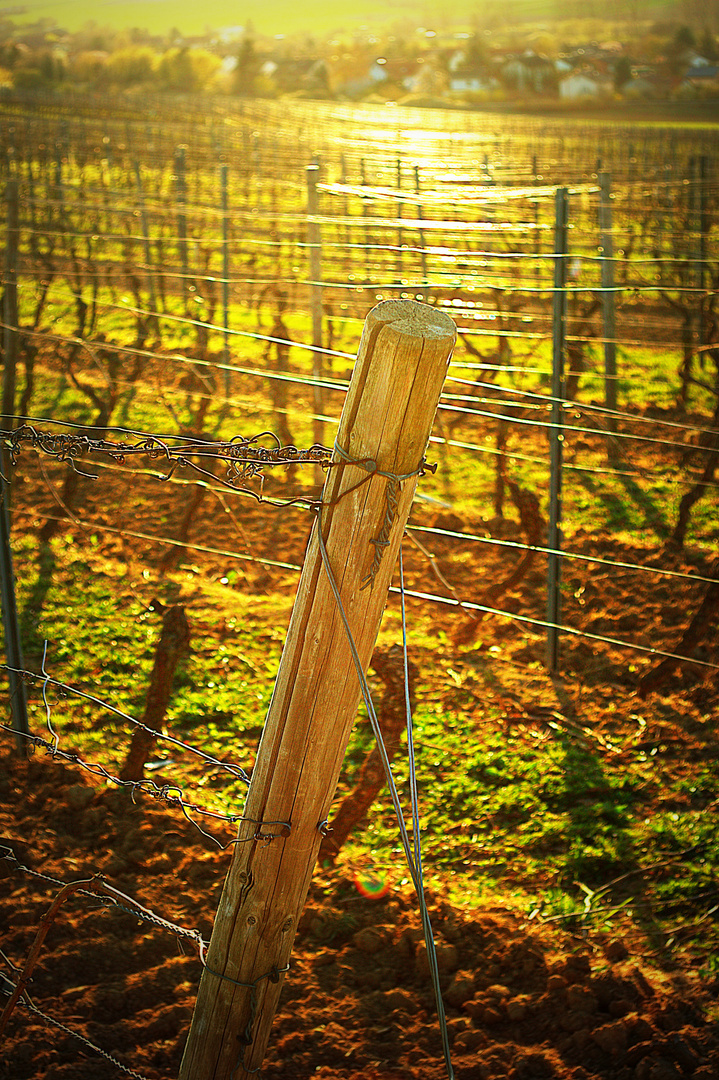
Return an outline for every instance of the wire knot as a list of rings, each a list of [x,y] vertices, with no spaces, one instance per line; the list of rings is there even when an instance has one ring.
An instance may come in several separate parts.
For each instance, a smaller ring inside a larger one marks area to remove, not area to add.
[[[376,459],[371,458],[353,459],[335,440],[334,449],[343,463],[357,466],[368,472],[370,476],[380,476],[386,479],[385,511],[379,534],[370,540],[375,552],[369,572],[361,579],[360,589],[372,588],[386,549],[390,546],[390,534],[395,520],[402,483],[413,477],[423,475],[427,470],[434,471],[427,463],[424,456],[416,469],[402,475],[379,469]]]

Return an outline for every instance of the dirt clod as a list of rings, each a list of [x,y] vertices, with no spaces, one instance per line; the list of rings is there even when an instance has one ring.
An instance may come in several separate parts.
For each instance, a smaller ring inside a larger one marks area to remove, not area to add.
[[[505,910],[465,912],[429,895],[431,917],[437,928],[437,956],[457,1080],[715,1080],[719,1073],[719,1035],[709,1020],[713,1001],[685,979],[664,982],[633,958],[606,957],[606,945],[565,935],[538,927],[529,932],[518,914]],[[313,886],[296,942],[263,1072],[265,1080],[444,1080],[446,1075],[420,922],[409,895],[399,891],[375,899],[364,897],[337,868],[321,874]],[[124,910],[76,896],[63,905],[45,940],[30,990],[36,1007],[112,1054],[148,1080],[175,1080],[202,970],[193,945]],[[62,881],[102,871],[115,886],[164,918],[209,935],[228,856],[210,853],[196,831],[158,806],[76,782],[73,770],[38,761],[3,761],[0,777],[19,796],[0,808],[0,830],[22,836],[38,872]],[[70,1036],[61,1035],[41,1017],[18,1006],[0,1053],[0,1080],[115,1080],[116,1068]],[[0,883],[0,923],[7,926],[2,949],[15,965],[22,964],[59,884],[17,871],[11,867]],[[36,813],[37,798],[50,804],[62,791],[61,811],[72,807],[73,827],[55,831]],[[92,826],[93,846],[78,856],[78,839]]]

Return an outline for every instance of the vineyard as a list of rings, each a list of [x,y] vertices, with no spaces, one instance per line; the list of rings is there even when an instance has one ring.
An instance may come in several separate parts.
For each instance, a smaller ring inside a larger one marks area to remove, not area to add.
[[[385,300],[417,300],[452,317],[459,332],[403,544],[403,579],[396,572],[370,673],[402,800],[417,777],[425,875],[455,1074],[463,1078],[663,1080],[717,1075],[717,805],[719,334],[719,136],[717,126],[673,127],[302,102],[235,102],[29,98],[8,94],[0,101],[3,208],[3,457],[8,529],[3,540],[3,613],[9,686],[0,787],[3,840],[3,981],[13,986],[47,905],[66,881],[105,875],[104,900],[75,894],[50,930],[22,1012],[13,1014],[0,1055],[0,1077],[176,1077],[201,970],[192,946],[209,935],[283,647],[289,618],[366,315]],[[446,1076],[416,903],[385,790],[346,831],[324,841],[263,1073],[270,1077]],[[162,726],[172,742],[150,741],[138,766],[135,735],[171,617],[179,636]],[[394,727],[404,692],[395,669],[406,614],[417,752],[413,767]],[[340,777],[335,812],[357,791],[374,739],[362,706]]]

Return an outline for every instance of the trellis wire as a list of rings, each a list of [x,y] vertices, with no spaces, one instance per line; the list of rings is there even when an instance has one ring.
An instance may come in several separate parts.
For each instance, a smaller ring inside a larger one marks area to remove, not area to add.
[[[110,440],[92,440],[87,436],[56,436],[28,426],[6,435],[15,457],[25,442],[54,456],[68,455],[72,462],[73,447],[76,454],[100,453],[115,458],[124,454],[149,454],[180,462],[189,451],[222,459],[236,453],[237,459],[257,466],[285,464],[298,460],[309,462],[321,460],[327,463],[330,452],[327,448],[314,447],[306,456],[297,451],[297,459],[293,456],[294,448],[274,448],[258,448],[254,440],[215,444],[196,440],[189,444],[178,437],[179,446],[171,447],[166,440],[170,437],[146,436],[138,443],[114,443]],[[665,572],[658,568],[644,567],[638,564],[629,564],[532,545],[525,545],[512,541],[501,541],[444,530],[424,527],[424,531],[523,550],[533,550],[558,557],[578,558],[588,562],[660,574]],[[572,629],[571,633],[615,645],[620,645],[692,662],[691,657],[679,657],[667,651],[653,650],[632,643]],[[550,629],[559,627],[561,623],[519,617],[495,608],[484,608],[463,600],[462,605],[470,610],[482,610],[492,614],[503,615]],[[713,578],[667,571],[667,576],[677,576],[692,580],[711,582]],[[275,565],[297,570],[296,564],[281,563],[275,560],[258,559],[268,565]],[[255,562],[252,556],[213,549],[218,553]],[[105,531],[141,536],[136,530],[115,530],[107,526],[98,526]],[[160,537],[145,534],[145,539],[188,545]],[[199,550],[213,551],[209,545],[189,545]],[[313,504],[317,501],[303,496],[302,501]],[[247,493],[244,487],[232,488]],[[250,492],[255,499],[260,497],[254,492]],[[274,505],[289,505],[285,502]]]
[[[74,888],[72,895],[91,899],[105,909],[110,905],[178,938],[190,939],[197,949],[199,958],[202,963],[206,944],[198,930],[191,930],[163,918],[145,907],[133,898],[108,885],[101,877],[96,875],[99,879],[93,888],[102,890]],[[0,991],[10,997],[3,1019],[7,1023],[13,997],[16,1004],[41,1018],[45,1023],[58,1028],[79,1041],[94,1053],[106,1059],[117,1068],[138,1080],[146,1079],[86,1037],[38,1008],[24,991],[18,996],[19,983],[1,974]],[[11,864],[12,870],[68,889],[72,884],[31,869],[20,862],[15,856],[11,847],[0,844],[0,859]],[[2,954],[15,974],[19,970]]]
[[[107,1051],[98,1046],[81,1033],[73,1029],[39,1009],[28,1000],[21,998],[18,1003],[23,1008],[42,1019],[46,1024],[57,1028],[64,1033],[77,1040],[95,1054],[110,1062],[115,1068],[137,1080],[147,1080],[147,1078],[121,1062]],[[10,992],[3,981],[0,991],[8,996]]]
[[[134,799],[137,793],[145,794],[170,806],[179,807],[187,820],[204,836],[222,850],[241,841],[231,840],[224,844],[205,830],[191,817],[192,813],[231,824],[250,820],[259,827],[251,839],[269,841],[276,835],[288,835],[291,825],[284,821],[261,821],[246,818],[243,814],[226,814],[203,807],[184,798],[181,787],[173,783],[158,784],[150,780],[125,780],[113,774],[100,764],[84,761],[79,754],[59,749],[59,738],[51,722],[51,708],[47,699],[47,688],[51,686],[64,694],[71,694],[93,703],[127,721],[135,727],[143,729],[155,738],[166,741],[198,757],[207,765],[227,771],[230,775],[248,785],[251,781],[244,770],[235,764],[224,762],[181,740],[151,728],[108,702],[75,687],[49,676],[45,670],[45,656],[43,656],[42,673],[14,669],[14,673],[31,684],[41,683],[42,698],[46,713],[46,724],[51,740],[29,733],[18,733],[29,746],[43,748],[52,759],[64,760],[77,765],[92,775],[99,776],[118,787],[128,789]],[[264,826],[281,829],[279,834],[261,832]],[[15,731],[13,727],[0,723],[0,730]],[[0,664],[0,670],[13,671],[8,664]]]
[[[363,213],[362,219],[351,215],[325,215],[320,218],[320,223],[329,226],[359,230],[364,229],[389,230],[398,229],[409,230],[421,228],[431,230],[446,226],[448,231],[459,229],[462,224],[456,220],[446,219],[433,225],[426,221],[424,216],[415,218],[371,216]],[[439,289],[446,288],[447,284],[438,281],[432,282],[426,280],[428,273],[424,272],[413,281],[410,277],[406,285],[385,277],[382,273],[385,269],[383,262],[378,261],[373,265],[369,265],[369,269],[376,280],[370,282],[366,281],[356,285],[355,295],[364,303],[370,294],[385,288],[413,288],[432,289],[438,295]],[[483,252],[470,250],[468,254],[477,259],[491,259],[497,266],[484,268],[488,279],[499,287],[504,287],[506,280],[503,275],[507,266],[517,265],[520,260],[526,261],[528,265],[532,265],[539,260],[544,261],[551,257],[544,253],[539,254],[521,251],[514,254],[487,250]],[[336,251],[340,253],[347,251],[358,251],[371,252],[377,255],[384,253],[396,253],[397,249],[418,256],[429,254],[436,254],[438,258],[440,253],[432,253],[431,245],[412,246],[371,243],[362,244],[352,243],[342,244],[331,240],[327,245],[327,251]],[[132,308],[125,307],[131,314],[143,318],[157,318],[161,320],[172,321],[180,326],[216,333],[221,328],[219,324],[190,319],[172,312],[158,310],[157,306],[151,305],[146,307],[136,306]],[[376,153],[366,157],[371,170],[377,173],[377,181],[381,180],[381,170],[386,167],[386,146],[395,145],[400,148],[403,142],[402,133],[398,131],[393,137],[387,136],[383,142],[379,139]],[[271,207],[264,207],[255,218],[262,229],[267,229],[273,219],[279,224],[287,228],[299,226],[303,219],[301,211],[280,217],[272,214]],[[682,255],[676,258],[662,254],[659,258],[646,261],[646,266],[666,269],[671,268],[683,272],[691,268],[692,262],[691,258]],[[236,330],[234,337],[259,340],[268,343],[281,343],[293,347],[316,352],[313,347],[271,336],[251,333],[246,330]],[[421,192],[411,197],[425,206],[432,205],[434,201],[438,206],[442,206],[442,200],[446,199],[449,204],[450,200],[451,188],[447,184],[446,193]],[[265,109],[259,105],[248,120],[249,124],[261,118],[277,123],[284,121],[281,112],[269,106]],[[181,278],[182,288],[192,280],[204,286],[213,285],[213,275],[188,270]],[[199,161],[202,154],[212,160],[212,152],[203,134],[202,145],[195,154],[193,147],[189,149],[186,165],[189,174],[191,165]],[[678,297],[690,298],[700,295],[694,285],[675,282],[670,288],[671,294]],[[204,222],[213,217],[212,208],[203,207],[199,204],[193,204],[191,199],[185,201],[185,213],[189,214],[195,212]],[[528,341],[537,340],[541,335],[545,341],[549,335],[530,334],[519,330],[507,330],[506,325],[502,332],[504,338],[514,340],[524,339]],[[616,646],[638,648],[630,643],[620,642],[616,639],[569,630],[567,626],[561,629],[571,633],[577,633],[590,639],[595,639]],[[248,274],[244,276],[223,273],[223,278],[229,279],[229,284],[253,284],[262,283],[262,279]],[[340,274],[329,270],[327,274],[329,280],[325,283],[325,287],[338,293],[348,285],[342,281]],[[272,378],[278,381],[285,379],[306,386],[313,386],[317,382],[288,375],[284,376],[276,373],[262,373],[262,378]],[[120,243],[126,240],[135,243],[144,242],[144,238],[137,234],[126,237],[118,230],[117,234],[107,233],[105,243],[115,242]],[[267,247],[269,249],[287,241],[259,240],[255,237],[243,237],[243,244],[251,245],[257,248]],[[63,211],[69,210],[67,199],[71,188],[66,183],[54,203],[56,210]],[[462,606],[485,611],[508,618],[519,618],[514,613],[467,603]],[[408,592],[407,595],[430,599],[432,603],[454,603],[451,599],[418,592]],[[547,293],[547,288],[540,287],[516,289],[515,295],[538,296]],[[661,292],[663,286],[646,281],[640,283],[640,292],[645,295]],[[639,265],[635,255],[631,258],[613,260],[615,268],[623,267],[627,270]],[[496,330],[468,326],[466,331],[478,337],[496,336]],[[498,414],[490,414],[490,410],[465,409],[466,416],[474,416],[498,419]],[[125,198],[127,188],[119,187],[116,189],[106,188],[104,192],[96,192],[104,198],[111,193],[119,198]],[[185,238],[166,231],[163,236],[164,244],[176,244]],[[346,360],[352,359],[349,354],[331,350],[321,350],[330,357]],[[599,264],[599,260],[583,251],[582,257],[586,264],[593,266],[596,272]],[[56,229],[57,239],[63,239],[69,242],[73,237],[71,230]],[[561,558],[571,557],[589,560],[593,557],[574,552],[560,552]],[[287,160],[283,154],[277,153],[273,160],[287,171]],[[579,298],[590,289],[576,288],[569,291],[568,295]],[[626,282],[614,287],[614,293],[620,293],[634,287]],[[460,447],[472,445],[460,440],[444,440],[445,444]],[[526,623],[536,624],[540,627],[546,627],[551,621],[532,620],[522,617]],[[494,318],[509,318],[515,313],[505,313],[498,309],[493,311]],[[452,140],[460,136],[448,130],[444,133],[448,146],[452,144]],[[327,186],[327,194],[334,193],[338,195],[351,193],[351,185],[345,185],[345,190],[333,192]],[[492,159],[491,170],[497,176],[502,176],[498,162]],[[154,275],[172,276],[162,272],[158,266],[148,267]],[[499,541],[509,547],[530,549],[532,545],[522,545]],[[372,189],[370,185],[365,185],[360,195],[365,200]],[[535,206],[540,206],[541,192],[537,191],[532,196]],[[77,231],[74,239],[81,240],[87,238],[87,231]],[[483,450],[488,454],[489,448],[473,444],[472,449],[473,453]],[[297,252],[301,252],[306,246],[301,240],[293,245]],[[200,367],[204,362],[185,359],[181,362]],[[542,222],[543,229],[532,231],[532,237],[547,231],[546,222]],[[616,228],[612,233],[615,241],[622,242],[622,235]],[[620,432],[618,437],[630,440],[636,437],[630,433]],[[164,162],[168,159],[167,146],[173,148],[171,141],[165,140]],[[707,581],[714,580],[705,577],[686,575],[688,579]],[[665,653],[660,650],[650,649],[645,651],[669,657],[671,653]],[[201,550],[212,551],[211,546],[187,544]],[[112,175],[118,176],[117,165],[110,164],[109,170]],[[132,204],[128,202],[126,207],[117,207],[124,213],[130,213]],[[338,109],[333,112],[333,116],[339,118],[338,123],[342,122],[342,111]],[[430,182],[437,183],[438,177],[423,173]],[[673,180],[674,194],[678,194],[680,181]],[[97,213],[108,215],[109,212],[98,204]],[[439,535],[452,535],[452,530],[437,530]],[[97,125],[97,121],[91,117],[82,117],[86,122]],[[152,359],[166,360],[165,356],[150,353]],[[647,418],[625,417],[624,418],[647,423]],[[305,115],[310,119],[316,115],[309,107]],[[591,289],[592,294],[600,294],[600,289],[594,284]],[[654,572],[663,572],[654,568],[640,567],[638,569]],[[451,158],[446,158],[450,170],[456,165]],[[226,241],[221,251],[227,254],[230,241]],[[242,375],[249,372],[249,366],[238,368]],[[493,391],[499,392],[506,396],[506,390],[492,386]],[[624,180],[614,167],[613,174],[615,179]],[[297,199],[300,189],[300,185],[296,184],[293,189]],[[495,542],[490,538],[477,538],[478,542]],[[309,281],[301,281],[294,283],[306,288]],[[561,181],[567,180],[567,176],[558,173],[557,178]],[[351,153],[356,157],[360,149],[352,147]],[[565,146],[565,137],[562,133],[561,138],[562,151]],[[497,235],[497,230],[484,229],[487,233]],[[519,455],[507,454],[508,458],[520,459]],[[21,327],[18,331],[28,336],[29,332]],[[537,173],[539,166],[535,165],[532,169],[533,174]],[[227,376],[229,368],[227,363],[223,371]],[[157,164],[162,165],[162,156],[158,156]],[[649,184],[644,194],[648,194],[652,189]],[[670,575],[679,576],[676,571],[668,571]],[[378,112],[377,117],[377,131],[380,132]],[[105,308],[109,312],[113,306],[107,304]],[[295,156],[295,161],[308,159]],[[114,310],[122,310],[119,305],[114,305]],[[165,542],[174,542],[164,538],[157,538]],[[172,274],[173,278],[179,281],[179,275]],[[226,147],[230,149],[237,149],[228,143]],[[498,147],[502,141],[498,135],[497,141]],[[409,201],[407,191],[402,196]],[[588,405],[582,407],[590,409],[596,406]],[[396,202],[398,195],[393,194],[392,198]],[[630,234],[627,230],[624,235],[630,239]],[[624,336],[621,343],[626,343],[628,339]],[[507,229],[505,235],[511,235],[511,230]],[[333,386],[333,390],[341,390],[341,387]],[[158,211],[162,204],[159,200],[157,205]],[[37,241],[40,233],[38,232],[33,242]],[[161,134],[159,130],[156,137],[160,140]],[[655,145],[660,146],[660,141],[658,137]],[[587,183],[586,188],[592,188],[591,183]],[[146,205],[152,209],[151,200]],[[445,271],[435,270],[437,275]],[[547,549],[535,549],[546,553]],[[527,170],[526,163],[520,166]],[[219,225],[219,219],[215,213],[215,218]],[[622,566],[620,562],[611,565]],[[556,125],[552,131],[558,132]],[[146,258],[145,263],[149,264],[150,260]],[[403,592],[402,599],[404,604],[405,597]],[[516,391],[515,397],[522,391]],[[277,565],[267,560],[270,565]],[[226,556],[231,553],[223,552]],[[663,152],[666,157],[666,148]],[[509,178],[505,172],[504,177]],[[382,187],[378,182],[377,187]],[[692,662],[697,663],[692,657]],[[561,137],[557,134],[557,140]],[[476,159],[474,165],[476,171]],[[660,423],[666,422],[660,419]]]
[[[407,717],[407,731],[411,770],[411,800],[413,831],[413,853],[402,812],[401,805],[373,702],[322,539],[320,507],[319,511],[318,534],[323,564],[337,603],[378,747],[396,815],[407,864],[417,892],[440,1028],[444,1059],[449,1080],[454,1078],[447,1025],[439,979],[439,973],[430,919],[425,899],[420,840],[418,797],[414,769],[414,748],[411,711],[409,700],[407,642],[402,561],[400,552],[400,589],[402,596],[402,615],[405,693]],[[104,767],[83,762],[78,755],[65,753],[58,748],[59,739],[50,722],[50,709],[44,692],[47,685],[78,692],[46,675],[43,657],[43,698],[47,711],[47,725],[52,737],[52,742],[37,736],[28,736],[34,745],[43,746],[52,758],[64,758],[95,774],[122,785],[131,787],[133,792],[140,790],[163,797],[163,790],[150,782],[124,782],[108,773]],[[182,928],[156,915],[132,899],[110,887],[108,892],[109,902],[166,931],[190,938],[198,945],[201,962],[205,965],[206,944],[199,933]],[[140,1080],[144,1078],[85,1037],[44,1013],[25,997],[18,998],[19,1004],[74,1037],[129,1075]],[[15,869],[54,883],[59,881],[31,870],[18,861],[11,849],[0,846],[0,857],[12,862]],[[199,828],[187,813],[187,807],[197,811],[197,805],[164,794],[168,802],[180,804],[188,820]],[[278,834],[258,832],[249,840],[271,842]],[[103,894],[86,888],[81,894],[105,902]],[[260,824],[284,827],[283,835],[289,835],[289,823],[266,822]],[[225,816],[228,821],[246,820],[240,816],[218,815],[210,812],[213,817]],[[102,703],[116,713],[132,719],[115,708]],[[12,730],[0,723],[0,730]],[[34,677],[31,672],[22,672],[25,676]],[[0,989],[9,992],[4,984]]]
[[[184,927],[155,913],[136,900],[112,886],[108,887],[103,879],[103,885],[108,891],[96,892],[90,889],[79,889],[72,895],[90,899],[103,908],[112,907],[135,916],[140,920],[168,933],[191,940],[198,948],[207,944],[198,930]],[[25,865],[16,857],[12,848],[12,840],[9,844],[3,839],[0,843],[0,859],[8,863],[13,872],[17,872],[62,888],[70,883],[53,876],[43,873]]]
[[[298,565],[186,541],[107,526],[96,522],[88,523],[78,522],[93,530],[121,536],[128,536],[243,561],[290,570],[298,574],[302,568]],[[461,610],[478,611],[532,627],[547,630],[547,620],[533,618],[500,608],[476,604],[472,601],[406,589],[404,595],[432,603],[454,606]],[[645,646],[628,641],[561,625],[572,636],[637,651],[650,655],[656,655],[712,670],[719,669],[719,664]],[[682,578],[686,580],[710,583],[715,582],[714,578],[657,569],[639,564],[628,564],[563,550],[556,553],[560,557],[617,568]],[[515,542],[482,537],[440,529],[411,525],[407,531],[425,531],[441,536],[452,536],[515,550],[534,550],[543,555],[549,549]],[[392,586],[389,593],[397,593],[396,587]]]
[[[319,507],[316,535],[323,565],[340,615],[376,743],[396,817],[405,858],[418,899],[436,1008],[440,1026],[444,1059],[449,1080],[454,1080],[447,1026],[432,929],[425,898],[418,813],[416,781],[413,776],[411,783],[412,820],[414,829],[412,846],[408,835],[400,800],[372,697],[326,549],[322,529],[321,507]],[[404,582],[401,570],[400,589],[402,600],[403,651],[407,733],[411,759],[413,755],[411,708],[409,704],[408,669],[404,599]]]

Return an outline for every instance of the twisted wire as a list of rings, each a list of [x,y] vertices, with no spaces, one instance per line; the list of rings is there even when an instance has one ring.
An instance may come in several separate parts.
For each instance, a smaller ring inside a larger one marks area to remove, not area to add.
[[[113,906],[130,914],[147,923],[176,936],[187,938],[200,948],[207,945],[198,930],[185,928],[162,917],[114,887],[102,882],[103,887],[112,891],[100,893],[87,889],[78,889],[75,895],[89,897],[103,907]],[[0,858],[11,865],[13,871],[25,874],[64,888],[68,883],[60,879],[33,869],[20,862],[11,847],[0,843]]]
[[[405,481],[413,477],[425,475],[427,471],[435,473],[437,466],[426,463],[424,457],[416,469],[404,474],[398,474],[379,469],[375,460],[370,458],[362,459],[352,458],[335,440],[334,449],[341,461],[346,464],[354,465],[367,471],[370,475],[383,477],[387,482],[385,492],[385,510],[381,527],[377,536],[369,541],[374,546],[374,558],[369,571],[361,580],[360,589],[372,588],[386,549],[389,545],[389,538],[396,515],[401,485]]]
[[[235,844],[253,841],[267,843],[281,836],[289,836],[292,828],[289,822],[280,820],[266,821],[247,817],[242,814],[225,814],[205,808],[184,798],[181,787],[176,784],[157,785],[154,781],[148,780],[135,781],[122,779],[109,772],[104,766],[98,763],[84,761],[77,753],[62,750],[41,736],[19,732],[9,725],[2,723],[0,729],[23,739],[32,747],[40,747],[46,750],[48,756],[77,765],[92,775],[97,776],[119,787],[130,789],[134,801],[136,793],[140,792],[168,805],[179,808],[186,819],[200,834],[223,851]],[[243,838],[235,837],[224,843],[207,831],[191,816],[191,812],[229,824],[246,821],[257,826],[252,836]],[[278,831],[262,832],[263,828],[277,829]]]
[[[235,979],[211,968],[205,958],[206,947],[200,946],[200,959],[204,969],[210,974],[221,980],[250,991],[249,998],[249,1015],[247,1023],[242,1033],[236,1037],[242,1047],[237,1063],[233,1069],[231,1077],[241,1068],[250,1073],[256,1073],[260,1071],[261,1066],[255,1069],[248,1069],[244,1063],[246,1051],[252,1045],[254,1037],[253,1031],[257,1013],[257,988],[260,983],[268,979],[272,982],[278,983],[280,975],[290,970],[289,964],[280,967],[273,965],[269,972],[264,973],[252,982],[248,982]]]
[[[72,694],[101,707],[137,728],[145,731],[153,737],[171,744],[198,757],[207,765],[225,770],[237,779],[249,785],[249,777],[243,768],[236,764],[223,761],[175,737],[152,728],[112,704],[69,684],[53,678],[45,670],[47,642],[45,642],[43,654],[41,674],[26,669],[14,668],[4,663],[0,664],[0,669],[19,675],[25,683],[34,686],[42,677],[43,700],[47,713],[48,729],[55,740],[56,736],[49,723],[49,706],[46,695],[47,687],[52,686],[58,690],[61,696]]]
[[[104,1058],[118,1069],[136,1080],[148,1080],[148,1078],[129,1067],[125,1065],[107,1051],[98,1046],[81,1033],[69,1027],[55,1018],[42,1011],[25,997],[21,997],[17,1004],[39,1017],[48,1024],[57,1028],[66,1034],[78,1040],[96,1054]],[[14,985],[5,976],[0,987],[0,992],[10,995],[6,985]]]
[[[86,434],[71,432],[56,433],[40,430],[28,423],[16,429],[0,431],[12,465],[16,467],[23,445],[68,464],[76,473],[95,481],[99,476],[79,468],[77,462],[89,456],[101,455],[118,465],[126,464],[128,457],[141,455],[152,461],[163,460],[169,463],[168,471],[159,475],[161,480],[168,482],[178,468],[188,468],[229,488],[249,495],[259,501],[283,506],[298,501],[312,501],[303,496],[280,502],[264,499],[263,495],[247,486],[249,481],[263,478],[264,468],[283,467],[310,464],[326,469],[331,468],[331,451],[317,443],[304,450],[291,445],[283,446],[277,435],[267,430],[247,438],[238,435],[225,442],[180,439],[178,446],[155,435],[146,435],[134,443],[92,438]],[[227,471],[223,478],[200,466],[194,458],[227,461]],[[258,443],[261,438],[269,438],[274,444],[268,447]]]

